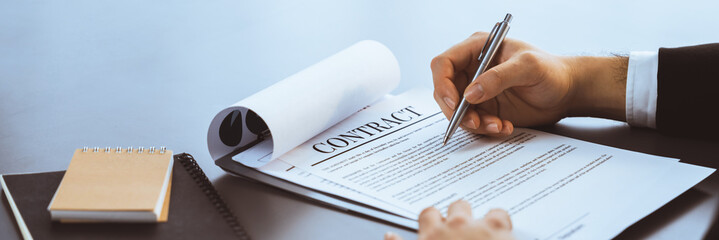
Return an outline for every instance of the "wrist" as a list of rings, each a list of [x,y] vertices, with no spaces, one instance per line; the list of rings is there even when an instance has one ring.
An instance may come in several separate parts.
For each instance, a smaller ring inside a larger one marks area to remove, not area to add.
[[[570,71],[570,78],[572,82],[568,112],[568,116],[572,117],[594,117],[612,119],[620,121],[625,121],[626,117],[625,108],[627,66],[627,58],[619,56],[609,57],[577,56],[579,57],[566,57],[565,61],[569,67]]]

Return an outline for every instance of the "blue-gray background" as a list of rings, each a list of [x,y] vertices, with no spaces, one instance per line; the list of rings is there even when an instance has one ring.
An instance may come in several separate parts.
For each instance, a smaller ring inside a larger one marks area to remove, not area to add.
[[[201,160],[200,164],[214,180],[224,174],[211,163],[206,146],[206,133],[210,120],[219,110],[300,70],[360,40],[371,39],[384,43],[393,51],[399,62],[402,76],[400,86],[392,93],[399,93],[414,87],[431,87],[430,59],[476,31],[487,31],[509,11],[515,17],[508,37],[521,39],[552,53],[571,55],[603,55],[719,41],[718,1],[625,1],[615,0],[593,1],[222,1],[72,1],[28,1],[0,0],[0,157],[0,173],[34,172],[66,169],[73,149],[84,146],[167,146],[177,152],[190,152]],[[303,235],[342,236],[303,225],[301,216],[287,223],[265,222],[283,226],[287,235],[257,234],[267,237]],[[380,236],[385,227],[376,224],[369,227],[359,224],[357,237]],[[586,119],[587,123],[620,126],[624,123]]]

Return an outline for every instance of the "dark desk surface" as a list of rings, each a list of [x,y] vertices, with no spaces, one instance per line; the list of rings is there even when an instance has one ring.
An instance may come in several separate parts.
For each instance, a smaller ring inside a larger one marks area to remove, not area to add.
[[[413,87],[432,87],[429,59],[478,30],[486,31],[508,11],[516,15],[509,37],[523,39],[552,53],[601,55],[717,41],[719,32],[706,30],[719,26],[719,21],[714,12],[719,2],[691,2],[680,5],[651,1],[597,1],[593,2],[515,1],[494,4],[477,2],[420,4],[380,1],[375,2],[323,3],[288,1],[255,3],[222,0],[185,3],[157,1],[64,1],[2,2],[0,10],[0,173],[38,172],[66,169],[74,148],[85,146],[166,146],[176,152],[188,152],[194,155],[248,230],[256,239],[380,239],[386,231],[394,231],[410,239],[415,237],[411,232],[361,217],[346,214],[269,187],[228,176],[212,163],[206,145],[206,131],[211,119],[219,110],[304,68],[359,40],[372,39],[385,43],[394,52],[400,63],[403,81],[393,93],[399,93]],[[593,142],[646,153],[679,158],[684,162],[718,168],[719,160],[715,153],[719,143],[666,137],[649,130],[629,128],[625,123],[596,119],[568,119],[542,130]],[[696,187],[626,231],[621,237],[653,236],[684,239],[699,238],[710,224],[718,205],[719,178],[715,173]],[[10,212],[3,206],[0,210],[0,239],[18,238]]]

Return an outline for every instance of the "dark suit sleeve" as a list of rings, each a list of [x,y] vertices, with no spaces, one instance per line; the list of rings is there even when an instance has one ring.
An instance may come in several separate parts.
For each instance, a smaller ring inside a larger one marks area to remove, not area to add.
[[[700,138],[710,138],[714,134],[719,134],[719,43],[676,48],[660,48],[658,56],[658,91],[656,120],[657,128],[660,132],[670,135]]]

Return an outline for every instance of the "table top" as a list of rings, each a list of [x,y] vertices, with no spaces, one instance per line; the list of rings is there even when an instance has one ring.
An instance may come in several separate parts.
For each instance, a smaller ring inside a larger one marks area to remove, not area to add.
[[[607,0],[603,1],[497,1],[483,4],[478,1],[425,3],[385,1],[333,2],[307,1],[198,1],[192,2],[144,1],[41,1],[3,2],[0,14],[0,174],[65,170],[75,148],[86,146],[166,146],[174,151],[192,153],[250,234],[257,239],[380,239],[387,230],[411,239],[415,237],[413,232],[360,216],[346,214],[271,187],[230,176],[214,165],[207,150],[206,136],[210,121],[218,111],[360,40],[371,39],[384,43],[393,51],[400,64],[402,79],[394,94],[416,87],[432,88],[429,65],[430,59],[476,31],[487,31],[509,11],[515,17],[508,37],[524,40],[551,53],[569,55],[601,55],[714,42],[719,38],[719,31],[706,31],[719,26],[715,11],[719,6],[717,1],[683,1],[681,5],[672,2]],[[714,151],[719,143],[663,136],[651,130],[632,128],[621,122],[589,118],[570,118],[540,130],[606,145],[657,155],[679,158],[684,162],[718,168],[719,160]],[[711,224],[719,203],[719,176],[714,175],[624,232],[619,238],[656,237],[690,239],[700,238]],[[0,239],[19,238],[11,212],[4,206],[0,211]]]

